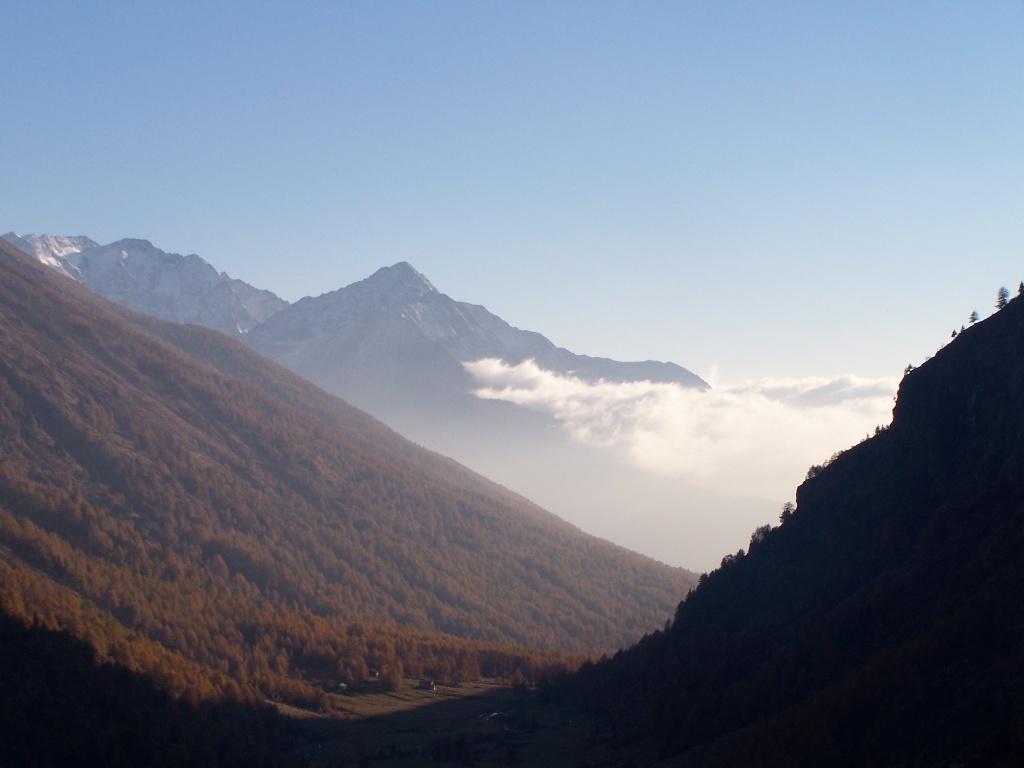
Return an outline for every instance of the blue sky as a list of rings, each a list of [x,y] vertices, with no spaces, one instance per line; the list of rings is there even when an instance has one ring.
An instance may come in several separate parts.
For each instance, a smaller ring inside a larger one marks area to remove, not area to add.
[[[934,351],[974,308],[987,315],[999,286],[1020,281],[1024,196],[1024,3],[700,3],[674,2],[58,3],[8,4],[0,76],[7,116],[0,128],[5,183],[0,190],[5,231],[88,235],[102,242],[135,235],[175,253],[198,253],[222,270],[293,300],[360,280],[382,265],[408,260],[453,298],[481,303],[519,327],[537,330],[577,352],[621,358],[670,359],[703,375],[734,381],[770,376],[894,376]]]

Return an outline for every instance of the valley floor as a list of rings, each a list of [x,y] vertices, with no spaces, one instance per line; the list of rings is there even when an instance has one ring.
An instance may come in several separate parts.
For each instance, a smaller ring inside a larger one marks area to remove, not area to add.
[[[442,763],[483,767],[516,765],[546,767],[648,765],[652,756],[614,750],[590,719],[540,704],[532,691],[484,683],[471,683],[453,687],[438,685],[434,691],[420,688],[417,681],[407,681],[400,691],[366,693],[344,698],[344,711],[334,716],[318,716],[284,707],[281,711],[295,718],[297,739],[295,749],[313,768],[368,766],[375,768],[394,768]]]

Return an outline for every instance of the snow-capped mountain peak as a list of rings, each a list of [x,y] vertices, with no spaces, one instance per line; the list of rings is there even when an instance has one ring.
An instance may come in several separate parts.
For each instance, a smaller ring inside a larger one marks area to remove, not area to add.
[[[361,303],[370,302],[375,305],[385,304],[389,306],[405,305],[442,296],[427,278],[408,263],[403,261],[388,267],[382,267],[368,277],[318,298]]]
[[[43,263],[80,282],[95,292],[124,306],[174,322],[199,324],[233,335],[244,333],[289,304],[269,291],[259,290],[239,280],[232,279],[195,254],[184,256],[163,251],[145,239],[127,238],[102,246],[85,237],[73,238],[45,235],[20,237],[12,232],[2,236]]]
[[[410,370],[403,375],[423,375],[428,367],[447,370],[461,382],[448,381],[451,387],[466,387],[461,363],[496,357],[513,365],[531,359],[547,371],[571,373],[587,380],[655,380],[703,388],[708,385],[693,374],[673,364],[656,362],[626,363],[578,355],[558,347],[541,334],[516,328],[481,306],[457,301],[436,289],[427,278],[405,261],[379,270],[367,278],[321,296],[304,298],[253,330],[246,342],[266,355],[330,390],[365,406],[352,390],[334,388],[331,382],[355,376],[354,370],[367,371],[368,359],[387,360],[386,369],[392,372],[404,365],[403,360],[416,360],[418,374]]]
[[[42,263],[76,280],[81,278],[79,270],[69,261],[69,257],[83,250],[96,247],[98,243],[85,236],[70,237],[66,236],[38,235],[31,234],[21,237],[14,232],[10,232],[1,236],[36,258]]]
[[[403,261],[390,266],[381,268],[363,282],[372,286],[375,290],[389,293],[404,290],[420,293],[427,292],[438,293],[438,291],[426,277],[407,262]]]

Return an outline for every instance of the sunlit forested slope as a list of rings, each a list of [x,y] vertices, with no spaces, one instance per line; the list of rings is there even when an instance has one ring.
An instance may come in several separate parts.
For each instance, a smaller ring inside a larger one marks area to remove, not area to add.
[[[1024,761],[1024,299],[1016,298],[989,319],[968,329],[902,381],[891,427],[810,472],[779,527],[755,532],[748,551],[729,556],[680,605],[670,629],[649,635],[635,647],[549,687],[552,697],[600,713],[615,744],[649,743],[657,764],[702,766],[1019,765]]]
[[[560,658],[557,653],[613,649],[663,621],[692,581],[690,575],[594,539],[439,456],[425,453],[361,414],[214,332],[116,315],[108,304],[0,242],[0,603],[6,612],[86,636],[103,654],[157,674],[174,690],[322,700],[306,682],[334,683],[361,678],[371,669],[451,679],[486,674],[529,677]]]

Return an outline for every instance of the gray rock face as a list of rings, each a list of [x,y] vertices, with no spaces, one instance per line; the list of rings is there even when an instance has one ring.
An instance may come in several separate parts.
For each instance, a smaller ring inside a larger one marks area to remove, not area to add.
[[[514,328],[481,306],[456,301],[443,294],[410,265],[404,262],[382,269],[363,281],[321,296],[304,298],[255,328],[245,342],[293,370],[309,372],[314,380],[333,390],[332,379],[355,381],[360,375],[371,375],[366,365],[371,361],[402,367],[401,358],[431,359],[434,374],[447,369],[454,378],[451,385],[460,389],[466,380],[460,363],[495,357],[513,365],[532,358],[542,370],[574,375],[585,380],[632,381],[648,380],[701,388],[709,387],[701,378],[675,364],[654,361],[624,362],[578,355],[556,346],[541,334]],[[419,369],[419,377],[429,373]]]
[[[200,324],[236,337],[257,325],[289,304],[269,291],[257,289],[216,270],[198,255],[167,254],[144,239],[125,239],[106,245],[99,245],[87,237],[24,236],[8,233],[4,238],[58,271],[80,282],[98,294],[131,309],[174,322]]]

